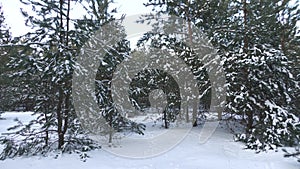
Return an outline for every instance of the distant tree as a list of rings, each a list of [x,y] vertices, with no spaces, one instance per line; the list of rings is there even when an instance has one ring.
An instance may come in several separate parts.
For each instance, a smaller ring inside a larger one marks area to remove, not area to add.
[[[138,46],[143,47],[147,46],[147,47],[155,49],[165,49],[173,54],[179,58],[177,59],[183,61],[190,70],[192,74],[196,77],[197,81],[197,87],[199,91],[201,97],[199,101],[202,107],[201,112],[206,111],[208,112],[210,103],[211,93],[211,85],[209,80],[208,73],[205,71],[204,64],[200,62],[202,56],[197,55],[189,45],[189,43],[194,43],[198,41],[196,40],[202,41],[198,38],[203,38],[206,36],[200,37],[193,36],[196,34],[199,36],[200,31],[194,32],[193,31],[192,25],[193,21],[193,15],[184,16],[185,12],[190,12],[195,4],[190,4],[186,1],[181,3],[176,1],[169,1],[168,3],[160,1],[152,1],[145,5],[153,5],[155,9],[161,5],[170,8],[165,11],[164,8],[160,11],[159,9],[157,14],[151,14],[146,16],[140,22],[147,22],[151,23],[153,27],[152,31],[145,33],[143,37],[138,41]],[[166,112],[171,117],[169,121],[175,121],[178,114],[183,111],[187,111],[188,113],[188,109],[185,105],[185,108],[177,105],[182,104],[191,105],[195,112],[192,113],[196,115],[199,110],[200,106],[194,103],[196,99],[191,99],[192,98],[196,97],[196,93],[190,93],[190,99],[188,99],[184,100],[179,97],[174,97],[170,103],[174,102],[175,104],[170,105],[175,105],[172,109],[167,109]],[[160,18],[161,14],[173,14],[181,19],[176,18],[171,16],[168,18],[162,19]],[[178,94],[175,86],[168,88],[173,90],[176,96]],[[189,117],[186,113],[185,119],[189,122]],[[177,9],[172,8],[178,8],[182,13],[177,13]],[[185,34],[183,36],[176,34],[179,33]],[[171,34],[170,30],[177,30],[172,33]],[[175,6],[169,6],[166,4],[172,4]],[[197,123],[195,120],[194,127]],[[186,89],[187,91],[190,89]]]
[[[5,22],[5,18],[3,14],[3,8],[4,7],[0,6],[0,110],[3,111],[11,111],[18,110],[20,111],[25,110],[29,110],[30,106],[29,102],[26,103],[28,97],[28,90],[21,90],[16,86],[21,85],[26,86],[25,81],[27,80],[23,79],[15,79],[11,76],[17,71],[8,66],[11,57],[13,52],[16,52],[15,47],[13,47],[13,44],[15,40],[12,39],[11,34],[9,30],[9,28]]]
[[[11,80],[8,76],[10,70],[9,69],[7,65],[9,60],[9,44],[11,40],[11,35],[9,31],[9,29],[5,23],[5,19],[2,6],[0,3],[0,65],[0,111],[2,112],[5,110],[7,110],[7,105],[9,105],[9,100],[11,99],[7,96],[9,95],[8,89],[11,82]]]
[[[140,72],[133,79],[130,85],[130,89],[129,96],[138,110],[143,111],[153,105],[151,105],[149,98],[150,92],[157,89],[161,89],[165,93],[166,97],[167,103],[166,107],[162,110],[162,117],[163,123],[165,128],[169,128],[170,123],[175,121],[176,117],[179,113],[180,109],[180,91],[178,85],[174,79],[168,73],[158,69],[147,69]]]
[[[123,60],[129,56],[130,52],[130,45],[128,40],[124,39],[117,43],[114,48],[107,52],[100,63],[98,71],[96,77],[96,93],[97,101],[102,112],[103,117],[105,118],[109,125],[113,130],[118,132],[131,131],[135,132],[142,135],[145,128],[144,124],[138,124],[126,118],[125,117],[124,110],[119,110],[114,103],[112,96],[111,85],[113,77],[117,67]],[[109,143],[112,143],[112,133],[110,133],[109,139]]]
[[[0,5],[0,25],[1,25],[0,29],[1,27],[0,32],[0,44],[6,44],[11,41],[11,35],[9,31],[9,29],[6,23],[5,24],[5,19],[3,11],[3,7],[1,3]]]

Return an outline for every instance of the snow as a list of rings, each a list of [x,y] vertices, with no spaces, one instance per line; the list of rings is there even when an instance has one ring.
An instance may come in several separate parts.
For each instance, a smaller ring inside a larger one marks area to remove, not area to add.
[[[220,125],[210,139],[206,143],[202,144],[199,143],[199,134],[201,131],[201,127],[192,128],[183,141],[172,149],[164,154],[151,158],[135,159],[119,157],[101,149],[88,152],[89,157],[85,163],[80,158],[78,154],[59,154],[56,159],[56,154],[51,154],[47,157],[36,156],[34,157],[20,157],[13,159],[8,159],[4,161],[0,161],[0,169],[15,169],[19,168],[26,169],[67,169],[65,168],[80,169],[84,168],[93,169],[148,169],[203,169],[242,169],[240,168],[247,169],[298,169],[299,165],[294,158],[284,158],[282,151],[276,152],[272,151],[257,154],[253,151],[243,149],[244,147],[242,143],[233,141],[233,135],[228,132],[225,128]],[[31,112],[10,112],[2,115],[4,119],[0,121],[0,134],[7,131],[4,129],[14,124],[13,120],[17,117],[24,122],[29,121]],[[124,147],[127,143],[121,141],[119,143]]]

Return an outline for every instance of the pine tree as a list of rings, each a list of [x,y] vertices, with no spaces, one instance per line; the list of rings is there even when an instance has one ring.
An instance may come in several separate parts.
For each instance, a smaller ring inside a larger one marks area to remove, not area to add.
[[[4,112],[2,111],[7,110],[7,105],[9,105],[9,100],[11,99],[7,96],[9,95],[7,91],[8,91],[9,85],[11,83],[11,79],[9,79],[8,75],[7,75],[9,71],[8,67],[5,65],[8,63],[9,57],[9,53],[8,55],[9,50],[9,46],[8,45],[11,40],[11,36],[9,30],[9,29],[5,23],[5,18],[3,12],[3,8],[1,4],[0,5],[0,64],[1,62],[0,69],[0,103],[1,101],[0,108],[0,112]]]
[[[281,31],[280,38],[280,46],[285,55],[289,58],[291,67],[292,68],[292,72],[295,78],[299,85],[300,79],[300,35],[299,37],[300,30],[299,25],[297,28],[297,22],[299,22],[300,18],[300,9],[299,2],[298,0],[295,4],[291,4],[287,3],[288,6],[281,11],[279,17],[280,15],[281,28],[280,33]],[[300,104],[300,90],[298,86],[294,86],[292,90],[296,92],[295,93],[296,98],[292,100],[294,101],[293,105],[296,106],[291,110],[300,117],[299,116]]]
[[[300,17],[299,1],[295,1],[297,5],[288,6],[290,7],[284,9],[281,13],[281,21],[282,25],[281,36],[281,47],[284,53],[288,57],[291,62],[292,72],[298,84],[297,86],[291,86],[292,90],[295,94],[295,99],[292,100],[293,104],[291,111],[299,117],[300,109],[300,91],[299,87],[300,81],[300,38],[299,34],[300,32],[300,28],[296,26],[300,19],[299,15]],[[291,152],[289,152],[285,149],[282,150],[285,152],[285,157],[294,157],[300,162],[299,140],[297,140],[297,144],[295,148],[295,151]],[[298,125],[298,130],[293,134],[299,134],[299,127]]]
[[[204,34],[198,30],[206,31],[205,26],[206,28],[209,23],[202,21],[208,18],[216,17],[210,13],[214,10],[210,6],[217,5],[216,1],[178,1],[180,0],[164,1],[155,0],[145,4],[148,6],[153,6],[153,10],[156,10],[158,17],[162,14],[166,14],[174,16],[181,18],[181,21],[172,20],[171,18],[167,21],[159,22],[154,24],[154,26],[159,28],[154,28],[153,32],[145,35],[141,41],[147,40],[151,42],[152,47],[159,48],[166,48],[175,52],[177,56],[181,59],[190,67],[191,71],[197,79],[197,85],[201,97],[200,100],[201,105],[195,105],[195,103],[186,102],[193,105],[193,109],[197,112],[202,114],[198,114],[199,116],[203,116],[203,113],[209,111],[211,95],[211,85],[208,74],[205,69],[212,69],[210,68],[205,68],[203,63],[201,61],[201,56],[199,59],[193,48],[190,48],[189,44],[197,44],[197,41],[204,41],[200,38],[204,38],[205,36],[201,37],[193,36],[196,34],[200,36]],[[180,39],[183,37],[176,37],[176,35],[171,35],[171,36],[164,34],[164,30],[160,30],[157,32],[163,32],[160,34],[153,34],[155,31],[155,29],[160,29],[158,24],[163,24],[164,29],[176,29],[180,32],[184,33],[187,35],[185,43]],[[210,58],[212,63],[216,60],[218,64],[218,57]],[[193,32],[192,25],[197,26],[197,32]],[[150,15],[145,19],[148,20],[154,18],[156,18]],[[173,26],[175,22],[180,22],[182,25]],[[216,68],[221,65],[209,65]],[[201,106],[203,110],[198,110],[199,106]],[[194,126],[196,126],[198,122],[194,122]],[[197,18],[200,14],[201,19]],[[181,23],[183,21],[186,23]],[[221,118],[220,116],[217,118]]]
[[[35,105],[34,110],[34,119],[27,124],[24,124],[16,118],[17,125],[9,129],[8,137],[4,137],[0,140],[5,147],[0,157],[3,159],[20,155],[28,155],[45,154],[50,151],[57,150],[64,152],[83,152],[99,147],[96,143],[85,135],[91,132],[81,127],[85,125],[76,116],[74,106],[72,102],[72,76],[75,69],[82,71],[76,57],[80,52],[81,48],[95,33],[102,26],[114,19],[111,14],[116,10],[108,11],[111,1],[96,0],[83,2],[81,1],[65,1],[61,0],[57,1],[41,0],[21,0],[25,5],[33,5],[33,15],[26,11],[22,10],[22,13],[26,19],[26,25],[32,27],[35,31],[27,33],[15,46],[18,47],[17,54],[14,55],[10,63],[11,68],[17,69],[24,68],[14,75],[18,78],[27,78],[31,80],[29,87],[36,96],[34,101]],[[100,65],[95,81],[98,93],[96,96],[105,100],[98,100],[100,108],[99,116],[103,115],[109,125],[117,131],[121,131],[128,130],[142,134],[143,127],[123,117],[115,108],[111,102],[111,97],[108,89],[110,84],[97,83],[111,78],[112,72],[115,67],[127,54],[130,49],[128,41],[124,39],[110,50],[102,54],[106,56],[105,61],[110,64],[104,65]],[[77,3],[82,3],[86,12],[82,18],[77,19],[70,16],[70,9]]]
[[[295,78],[292,75],[290,64],[292,53],[297,56],[297,47],[291,44],[297,44],[298,38],[295,33],[298,14],[297,7],[288,1],[249,1],[245,0],[223,1],[186,1],[172,0],[168,1],[150,0],[146,5],[152,5],[159,13],[170,14],[189,20],[204,32],[218,50],[223,59],[226,72],[227,83],[228,89],[226,110],[229,114],[229,122],[236,121],[241,122],[243,128],[239,130],[238,139],[246,142],[248,148],[260,150],[272,149],[282,145],[290,144],[294,144],[298,138],[297,132],[298,116],[295,112],[297,110],[295,102],[296,93],[290,89],[297,85]],[[290,54],[288,54],[286,45],[289,45]],[[281,21],[283,14],[285,22]]]
[[[8,26],[5,22],[5,18],[3,14],[3,8],[4,7],[0,6],[0,63],[1,61],[0,70],[0,107],[0,111],[12,111],[16,110],[23,111],[28,111],[32,109],[28,95],[29,90],[25,88],[21,89],[16,86],[21,85],[26,86],[26,79],[15,79],[11,76],[18,70],[14,70],[8,66],[11,54],[16,51],[12,44],[16,41],[12,37]]]
[[[176,80],[166,72],[162,70],[158,69],[152,69],[149,67],[140,72],[132,79],[132,83],[130,85],[130,89],[129,96],[134,106],[139,110],[144,112],[148,108],[155,106],[151,104],[149,96],[153,90],[161,89],[166,96],[167,105],[164,108],[161,113],[162,113],[163,127],[169,128],[170,124],[176,120],[180,110],[180,91]],[[150,57],[143,53],[142,56],[146,57]]]
[[[126,58],[128,58],[130,51],[130,45],[128,40],[123,39],[113,47],[115,48],[108,51],[105,55],[99,67],[96,77],[96,87],[97,85],[96,91],[97,101],[103,116],[106,120],[111,128],[112,129],[117,132],[135,132],[139,134],[143,134],[143,130],[145,129],[145,125],[136,123],[126,118],[125,117],[124,110],[119,110],[114,103],[112,96],[111,85],[114,74],[118,65]],[[109,133],[109,139],[108,141],[111,145],[112,141],[112,134],[114,133]]]
[[[238,135],[239,139],[245,141],[248,148],[261,150],[271,149],[288,144],[293,144],[298,135],[294,133],[299,118],[291,112],[291,101],[295,97],[294,93],[290,91],[290,87],[296,85],[295,80],[292,75],[288,64],[289,60],[280,47],[280,37],[277,32],[281,29],[278,13],[288,6],[285,4],[280,4],[281,1],[277,1],[253,2],[243,1],[243,3],[236,3],[235,9],[242,9],[235,14],[241,13],[235,22],[239,22],[241,24],[236,31],[241,33],[234,35],[238,38],[233,40],[235,43],[234,47],[238,47],[236,51],[230,51],[226,54],[229,60],[236,60],[235,63],[228,62],[230,69],[234,69],[234,75],[229,79],[237,79],[229,82],[230,94],[229,96],[230,100],[228,107],[234,112],[244,118],[246,133]]]
[[[30,77],[31,82],[28,87],[37,95],[35,98],[34,114],[35,118],[26,125],[17,120],[18,124],[10,129],[8,136],[1,139],[1,143],[5,145],[1,158],[3,159],[20,155],[29,155],[44,154],[52,150],[60,150],[64,152],[85,151],[99,147],[96,143],[85,136],[85,132],[83,131],[77,118],[71,101],[72,97],[72,91],[71,84],[72,74],[76,65],[76,56],[87,39],[103,24],[111,19],[111,15],[107,11],[111,1],[103,1],[97,0],[91,1],[87,1],[86,12],[85,16],[81,19],[73,18],[70,15],[70,11],[75,2],[70,0],[66,1],[61,0],[57,1],[44,0],[40,1],[34,0],[20,0],[26,5],[32,5],[33,14],[26,11],[22,10],[22,14],[26,19],[26,25],[31,27],[34,31],[29,33],[18,39],[22,40],[15,45],[18,49],[12,59],[10,64],[11,68],[17,69],[24,68],[14,75],[19,78]]]

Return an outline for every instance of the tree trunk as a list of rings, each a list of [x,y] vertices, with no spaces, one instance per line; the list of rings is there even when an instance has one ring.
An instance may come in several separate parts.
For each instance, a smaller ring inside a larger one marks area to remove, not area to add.
[[[243,0],[243,4],[244,22],[244,37],[243,42],[244,40],[244,47],[243,45],[244,51],[247,55],[248,53],[249,44],[248,35],[248,23],[247,19],[248,15],[247,4],[247,0]],[[249,110],[249,111],[246,112],[247,118],[247,133],[248,131],[249,133],[253,126],[253,116],[254,118],[253,112]],[[248,69],[246,66],[243,70],[244,72],[244,77],[246,83],[245,86],[246,88],[249,83],[248,75]]]
[[[66,91],[65,98],[64,118],[64,123],[63,132],[64,136],[68,128],[68,124],[70,108],[70,104],[71,86],[71,80],[69,76],[67,75],[65,84],[65,88],[64,90]],[[65,45],[68,46],[69,42],[69,36],[68,32],[69,32],[70,12],[70,0],[68,0],[67,5],[67,19],[66,26],[67,24],[66,37],[66,41]],[[66,59],[69,60],[71,60],[70,55],[67,55]]]
[[[243,0],[243,5],[244,21],[244,50],[247,51],[248,51],[248,39],[247,32],[248,34],[247,23],[248,12],[247,9],[247,0]]]
[[[188,124],[190,120],[189,119],[189,102],[187,99],[186,104],[186,121]]]
[[[63,96],[63,90],[60,85],[59,87],[58,99],[57,112],[57,119],[58,127],[57,125],[58,139],[58,149],[61,149],[64,144],[64,136],[62,128],[63,123],[62,125],[63,118],[62,120],[62,112]]]
[[[193,101],[193,117],[192,115],[193,119],[193,127],[196,127],[198,125],[197,122],[198,108],[197,102],[197,98],[194,98]]]
[[[167,130],[169,126],[168,127],[167,114],[166,110],[164,110],[163,113],[164,125]]]
[[[112,145],[113,133],[114,128],[113,127],[113,114],[109,114],[109,127],[110,125],[109,132],[109,147],[113,146]]]
[[[247,122],[247,131],[249,134],[250,131],[253,127],[253,112],[249,111],[247,114],[248,119]]]
[[[64,116],[64,123],[63,130],[63,134],[64,136],[66,132],[68,128],[69,123],[68,125],[69,116],[70,106],[69,107],[70,101],[70,95],[68,91],[65,97],[65,101]]]
[[[46,133],[45,138],[45,145],[48,146],[49,140],[49,133],[48,126],[45,131],[45,135]],[[46,113],[44,113],[46,125],[49,121]]]
[[[62,149],[63,145],[64,145],[64,140],[63,123],[63,113],[62,109],[64,97],[63,86],[64,85],[60,84],[58,86],[58,97],[57,114],[57,125],[58,139],[58,149]],[[60,45],[62,45],[64,41],[64,37],[63,16],[63,0],[60,0],[60,27],[59,25],[60,30],[59,34],[60,40]],[[57,58],[57,60],[62,59],[63,55],[60,50],[59,58]]]

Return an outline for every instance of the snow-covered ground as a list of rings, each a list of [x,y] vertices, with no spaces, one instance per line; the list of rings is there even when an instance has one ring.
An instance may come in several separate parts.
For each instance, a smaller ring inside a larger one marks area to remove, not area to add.
[[[261,153],[257,154],[253,151],[243,149],[243,144],[238,142],[233,142],[233,136],[226,129],[219,127],[208,141],[206,144],[199,144],[199,133],[200,127],[196,127],[190,131],[182,142],[169,151],[161,155],[155,157],[142,159],[135,159],[119,157],[101,149],[93,151],[88,153],[91,158],[88,158],[86,162],[81,161],[78,154],[65,154],[61,155],[56,159],[51,155],[48,157],[26,157],[4,160],[6,161],[0,161],[0,169],[42,169],[68,169],[66,168],[75,169],[249,169],[299,169],[300,166],[295,159],[284,158],[282,151],[276,152],[271,151],[267,153]],[[6,132],[6,128],[14,124],[13,119],[16,117],[25,121],[30,119],[29,113],[24,113],[10,112],[1,116],[6,120],[0,120],[0,133]],[[127,146],[122,141],[121,139],[120,145]]]

